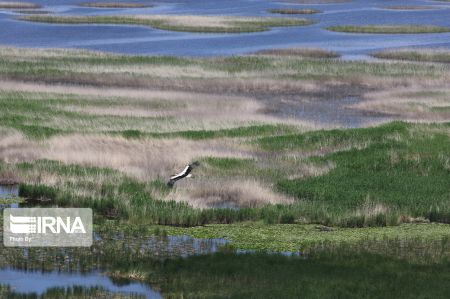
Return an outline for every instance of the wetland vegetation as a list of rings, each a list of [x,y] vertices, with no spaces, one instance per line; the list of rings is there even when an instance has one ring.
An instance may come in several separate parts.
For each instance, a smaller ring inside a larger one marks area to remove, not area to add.
[[[255,54],[260,55],[286,56],[295,56],[307,58],[339,58],[340,56],[338,53],[321,49],[313,48],[286,48],[284,49],[273,49],[257,51]]]
[[[40,8],[41,6],[37,4],[28,2],[22,2],[16,1],[18,2],[12,1],[0,1],[0,9],[33,9]]]
[[[336,26],[327,27],[328,30],[337,32],[358,33],[384,34],[414,34],[437,33],[443,33],[450,32],[450,28],[448,27],[427,25],[361,25],[363,26],[355,25],[340,25]]]
[[[270,9],[269,11],[270,13],[281,14],[314,14],[319,13],[322,11],[315,9],[305,9],[287,8],[279,8],[277,9]]]
[[[393,34],[448,33],[442,7],[425,4],[378,6],[363,3],[340,4],[348,0],[284,0],[286,6],[263,1],[237,2],[235,6],[161,3],[162,15],[147,14],[150,2],[95,2],[75,3],[43,12],[38,4],[0,1],[0,9],[7,9],[4,24],[36,29],[47,41],[45,27],[56,33],[82,31],[81,42],[71,38],[70,45],[103,49],[103,28],[110,49],[125,51],[126,45],[108,34],[124,36],[135,48],[157,44],[161,48],[194,45],[211,50],[206,58],[198,48],[193,56],[140,56],[81,50],[0,47],[0,222],[4,221],[1,209],[23,207],[92,207],[94,218],[93,246],[86,248],[19,248],[0,246],[0,298],[117,298],[437,298],[449,298],[450,252],[450,54],[446,48],[395,48],[367,54],[373,45],[403,45],[408,44],[436,46],[429,36]],[[169,187],[167,179],[194,161],[199,164],[188,177]],[[347,16],[348,12],[364,15],[364,21],[347,26],[336,20],[336,13]],[[49,24],[89,24],[136,25],[186,33],[172,33],[131,26],[83,26],[55,26]],[[369,25],[367,14],[386,14],[385,25]],[[437,17],[425,25],[407,16],[429,13]],[[227,55],[245,47],[247,55],[215,57],[218,48]],[[272,30],[276,27],[311,25],[316,19],[328,25]],[[349,55],[370,55],[379,59],[347,60]],[[382,10],[435,10],[428,12],[390,12]],[[297,48],[298,43],[327,48]],[[325,31],[376,34],[345,35]],[[188,33],[255,33],[246,35]],[[128,8],[126,16],[116,13]],[[52,11],[59,14],[36,15]],[[24,21],[48,23],[39,25]]]
[[[219,253],[214,255],[171,260],[153,265],[146,259],[141,267],[151,273],[148,279],[159,282],[161,292],[168,298],[260,298],[261,294],[266,298],[299,298],[333,298],[337,295],[347,298],[360,298],[372,292],[384,298],[396,296],[445,298],[449,291],[447,282],[449,270],[448,261],[438,265],[419,265],[372,254],[362,254],[357,256],[325,255],[310,259],[280,256],[251,255],[247,254],[236,255],[228,253]],[[73,290],[54,290],[44,298],[57,298],[67,292],[72,296],[67,298],[96,298],[103,290],[77,288]],[[8,296],[16,294],[13,290],[3,289]],[[143,298],[122,296],[112,298]],[[24,298],[17,295],[7,298]],[[193,273],[192,269],[198,269]]]
[[[396,225],[419,217],[448,224],[448,154],[445,149],[449,146],[448,124],[417,124],[397,122],[369,128],[330,130],[327,124],[312,124],[305,120],[280,118],[276,112],[282,108],[266,100],[276,95],[288,97],[294,89],[306,98],[318,100],[334,92],[344,97],[358,92],[365,99],[351,107],[356,111],[402,112],[404,119],[433,120],[446,119],[448,64],[437,64],[348,62],[291,56],[248,56],[210,59],[122,56],[92,52],[47,50],[37,51],[4,49],[0,75],[4,80],[0,100],[2,108],[2,177],[6,180],[11,173],[22,183],[21,194],[25,197],[49,200],[52,204],[91,207],[103,216],[139,222],[188,226],[210,223],[227,223],[251,220],[262,220],[268,223],[290,223],[303,219],[309,223],[349,227]],[[182,165],[195,160],[202,162],[194,180],[183,182],[175,190],[164,187],[165,180]],[[422,91],[441,89],[433,103],[419,94],[412,97],[413,87]],[[209,84],[218,92],[231,91],[229,96],[206,91]],[[403,97],[405,101],[388,102],[393,97]],[[118,81],[125,86],[111,89]],[[84,85],[61,87],[68,83]],[[413,110],[423,101],[421,110]],[[47,84],[34,84],[41,80]]]
[[[141,3],[117,2],[119,1],[115,2],[87,2],[79,4],[79,6],[85,7],[102,8],[144,8],[153,7],[153,5]]]
[[[394,295],[446,298],[448,294],[450,219],[449,195],[450,161],[449,90],[450,66],[441,59],[432,59],[433,63],[421,63],[420,59],[397,61],[345,61],[337,59],[333,53],[318,49],[278,49],[234,57],[198,58],[159,56],[131,56],[79,50],[0,48],[0,183],[20,183],[19,198],[2,199],[0,205],[18,203],[23,206],[89,207],[94,210],[96,241],[91,248],[60,249],[42,248],[23,249],[1,247],[0,268],[11,268],[22,271],[102,272],[115,281],[139,280],[168,298],[258,298],[263,291],[268,297],[296,298],[301,295],[307,298],[339,296],[356,299],[380,287],[380,298]],[[346,123],[314,122],[300,114],[306,103],[320,106],[323,101],[334,101],[337,108],[362,117],[384,115],[381,119],[370,118],[357,129]],[[80,286],[48,290],[41,298],[97,298],[114,296],[107,289]],[[201,162],[191,178],[181,181],[172,188],[166,186],[167,178],[186,164],[194,161]],[[216,240],[211,255],[191,255],[208,246],[191,238]],[[14,298],[23,298],[23,294],[2,284],[0,294]],[[163,244],[183,248],[163,251],[175,254],[167,258],[161,251]],[[118,298],[141,298],[130,294],[114,294]],[[340,105],[348,97],[358,98],[352,104]]]
[[[33,9],[21,9],[19,10],[15,10],[14,12],[21,14],[47,14],[51,13],[51,12],[43,10]]]
[[[408,48],[403,48],[405,49],[387,50],[371,54],[372,56],[377,58],[384,59],[401,60],[423,62],[435,62],[450,63],[450,51],[447,49],[430,49]]]
[[[351,2],[351,0],[286,0],[283,2],[288,2],[300,4],[308,4],[312,5],[317,4],[331,4],[338,3],[336,4],[342,3]]]
[[[427,6],[417,5],[413,6],[403,5],[399,5],[395,6],[389,6],[383,7],[383,9],[396,10],[423,10],[432,9],[436,9],[435,7],[431,6]]]
[[[19,17],[19,19],[27,21],[49,23],[74,24],[117,24],[140,25],[149,26],[156,29],[175,31],[193,32],[214,33],[238,33],[266,31],[273,27],[298,26],[310,25],[314,22],[306,19],[292,18],[244,17],[218,16],[160,15],[141,15],[119,16],[61,16],[49,15],[43,16],[35,15]]]
[[[221,251],[208,255],[196,255],[182,258],[162,259],[150,251],[139,250],[146,239],[130,246],[119,238],[106,238],[89,248],[51,249],[31,248],[25,252],[16,248],[2,248],[2,258],[1,265],[7,265],[18,271],[26,271],[33,274],[37,270],[50,274],[57,270],[61,272],[72,271],[88,274],[93,269],[107,269],[106,275],[118,284],[125,285],[132,279],[150,283],[153,289],[159,291],[165,298],[259,298],[264,291],[264,297],[271,298],[297,298],[301,295],[305,298],[329,297],[333,298],[338,293],[348,298],[359,298],[372,289],[377,289],[377,294],[388,297],[393,294],[426,296],[432,294],[433,298],[445,298],[449,291],[445,282],[448,278],[449,269],[448,254],[448,240],[431,242],[425,237],[422,241],[412,239],[408,241],[391,239],[385,239],[377,241],[367,241],[356,246],[355,244],[321,243],[308,251],[297,256],[259,252],[241,252],[236,255],[231,248],[223,247]],[[69,288],[55,288],[44,293],[41,298],[59,298],[66,294],[70,298],[97,298],[101,295],[111,299],[112,294],[100,287],[76,287]],[[13,298],[23,298],[19,292],[2,285],[1,292]],[[143,298],[135,295],[116,294],[117,298]],[[318,232],[314,234],[333,234],[333,232]],[[146,234],[141,231],[138,235],[142,238]],[[426,227],[418,231],[427,232]],[[282,228],[283,233],[287,236],[286,230]]]

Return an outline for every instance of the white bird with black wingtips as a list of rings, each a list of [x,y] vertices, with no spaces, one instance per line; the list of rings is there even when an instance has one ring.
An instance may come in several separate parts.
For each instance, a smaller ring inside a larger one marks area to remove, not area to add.
[[[181,172],[175,175],[171,176],[167,184],[169,187],[173,187],[175,183],[176,182],[186,177],[191,177],[191,173],[194,168],[200,165],[201,164],[197,161],[187,165]]]

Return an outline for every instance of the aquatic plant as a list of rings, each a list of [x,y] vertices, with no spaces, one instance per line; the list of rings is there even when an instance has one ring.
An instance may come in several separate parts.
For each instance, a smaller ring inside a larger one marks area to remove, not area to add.
[[[450,51],[447,49],[429,49],[407,48],[402,49],[386,50],[370,54],[374,57],[382,59],[403,60],[407,61],[428,62],[435,62],[450,63]]]
[[[18,18],[21,20],[36,22],[71,24],[119,24],[142,25],[149,26],[157,29],[175,31],[213,33],[240,33],[266,31],[273,27],[296,26],[312,25],[313,21],[305,19],[272,18],[250,17],[202,16],[176,15],[149,15],[141,16],[137,15],[129,16],[50,16],[40,16],[34,15],[32,16],[25,16]]]
[[[287,8],[279,8],[277,9],[273,9],[267,10],[271,13],[280,14],[314,14],[319,13],[322,11],[315,9],[305,9]]]
[[[79,6],[83,7],[102,8],[144,8],[153,7],[153,5],[141,3],[137,3],[121,2],[118,1],[114,2],[87,2],[79,4]]]
[[[361,33],[384,34],[414,34],[437,33],[441,33],[450,32],[450,28],[441,26],[425,25],[360,25],[362,26],[354,25],[339,25],[335,26],[327,27],[327,29],[331,31],[353,33]]]

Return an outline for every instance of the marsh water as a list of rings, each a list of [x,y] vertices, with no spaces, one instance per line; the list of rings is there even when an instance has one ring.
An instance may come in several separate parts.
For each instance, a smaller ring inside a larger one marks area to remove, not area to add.
[[[305,99],[300,96],[288,100],[280,101],[277,105],[277,110],[273,112],[274,115],[285,118],[295,118],[309,121],[309,122],[320,126],[324,125],[334,127],[356,128],[365,126],[368,124],[376,124],[385,122],[394,118],[392,115],[372,112],[368,112],[351,108],[351,105],[361,102],[361,98],[357,97],[333,98]]]
[[[113,293],[128,294],[150,299],[162,298],[161,294],[145,284],[137,282],[127,281],[118,282],[111,279],[100,272],[97,271],[89,273],[67,273],[56,271],[47,272],[37,271],[29,271],[8,268],[0,270],[0,283],[9,285],[17,294],[32,294],[41,296],[51,289],[65,289],[73,287],[84,288],[100,288],[106,292]]]
[[[148,284],[128,279],[109,277],[107,274],[115,259],[141,258],[162,261],[166,258],[186,257],[194,255],[210,254],[218,251],[228,241],[221,239],[197,239],[186,236],[175,236],[161,237],[153,236],[144,238],[116,235],[107,237],[97,234],[92,248],[88,249],[79,248],[71,250],[62,248],[56,250],[36,249],[4,248],[3,256],[7,257],[8,261],[2,261],[0,268],[0,285],[8,285],[16,294],[34,295],[41,296],[56,289],[63,293],[70,288],[80,288],[88,290],[91,288],[100,289],[110,294],[126,294],[136,296],[140,298],[162,298],[161,294]],[[59,260],[57,256],[63,256]]]
[[[187,236],[155,236],[139,237],[115,232],[117,233],[94,233],[94,245],[89,249],[78,248],[73,250],[61,248],[55,251],[43,249],[2,248],[2,259],[0,263],[0,285],[7,286],[17,294],[26,295],[41,296],[47,292],[57,290],[64,293],[69,288],[79,288],[88,290],[91,288],[100,289],[110,294],[126,294],[142,298],[162,298],[160,293],[152,289],[150,285],[125,279],[115,279],[108,277],[105,273],[108,269],[108,264],[122,254],[136,255],[152,259],[162,260],[166,258],[173,258],[215,253],[229,242],[224,239],[200,239]],[[0,200],[8,202],[0,204],[0,211],[6,208],[18,208],[20,203],[15,203],[14,199],[18,199],[19,189],[18,185],[0,185]],[[96,259],[96,254],[105,254],[105,258]],[[55,256],[63,256],[62,260],[55,260]]]
[[[307,18],[316,21],[314,25],[297,27],[275,28],[265,32],[238,34],[206,34],[175,32],[154,29],[143,26],[115,25],[68,25],[35,23],[17,20],[19,13],[8,10],[0,10],[0,40],[2,45],[36,47],[82,48],[130,54],[143,54],[201,56],[229,55],[253,52],[261,49],[299,46],[304,47],[318,47],[339,52],[346,59],[366,59],[368,53],[387,48],[408,47],[412,46],[423,47],[450,47],[450,33],[430,34],[352,34],[327,31],[325,27],[336,25],[399,24],[412,24],[450,26],[450,3],[441,1],[423,0],[401,1],[397,0],[387,1],[378,0],[370,1],[360,0],[331,4],[300,4],[287,0],[212,0],[208,1],[184,0],[144,1],[156,5],[151,8],[125,9],[106,9],[79,7],[78,4],[86,1],[62,0],[30,0],[43,5],[42,10],[61,15],[89,15],[174,14],[251,16],[265,16],[286,17],[270,13],[266,10],[277,8],[313,8],[323,12],[312,15],[287,15],[287,17]],[[389,10],[384,7],[395,5],[423,5],[433,8],[422,10]]]
[[[19,186],[17,185],[0,185],[0,211],[1,211],[5,208],[15,208],[19,207],[18,199],[19,193]]]
[[[128,233],[105,227],[95,233],[94,244],[89,248],[13,248],[0,246],[0,298],[132,298],[137,299],[170,297],[170,291],[180,287],[183,292],[189,292],[184,287],[200,287],[203,292],[216,292],[218,283],[230,286],[229,293],[237,281],[245,281],[250,287],[255,286],[252,294],[259,294],[260,288],[265,286],[267,281],[281,288],[272,290],[277,294],[311,275],[313,279],[322,279],[316,274],[333,269],[350,269],[348,273],[344,271],[349,279],[355,279],[354,271],[365,272],[368,263],[375,263],[373,269],[379,267],[380,259],[363,255],[353,262],[345,255],[340,259],[327,259],[323,262],[310,253],[292,252],[267,252],[263,253],[251,250],[231,250],[226,239],[198,239],[187,236],[166,236],[162,233],[154,236],[146,236],[136,231]],[[448,256],[450,243],[448,239],[434,242],[415,240],[408,241],[396,240],[379,242],[373,241],[347,248],[345,252],[372,251],[418,262],[427,261],[440,261],[442,256]],[[415,270],[409,265],[387,259],[382,261],[386,271],[392,271],[392,267],[400,267],[400,271],[408,271],[406,275],[414,276]],[[1,194],[5,199],[18,194],[17,186],[2,187]],[[329,249],[332,257],[339,255],[339,247]],[[386,283],[390,276],[383,272],[376,277],[387,277],[381,282]],[[139,272],[152,277],[141,282]],[[438,270],[428,273],[437,273],[429,279],[439,279]],[[329,250],[319,244],[317,255],[323,250]],[[137,273],[136,276],[119,275],[121,273]],[[291,269],[286,275],[282,272],[287,268]],[[289,291],[287,297],[295,297]],[[438,269],[447,269],[447,264]],[[359,273],[357,277],[366,277]],[[283,271],[277,271],[282,267]]]

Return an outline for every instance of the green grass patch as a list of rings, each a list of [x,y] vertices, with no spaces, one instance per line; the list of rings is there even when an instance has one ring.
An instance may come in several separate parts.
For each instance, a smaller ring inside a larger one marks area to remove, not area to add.
[[[336,146],[336,142],[341,143],[350,142],[354,144],[346,150],[333,153],[321,157],[313,158],[314,161],[333,161],[337,166],[326,175],[300,180],[282,180],[277,184],[280,190],[303,200],[326,203],[333,206],[337,209],[361,207],[368,200],[385,206],[387,210],[391,209],[408,210],[413,215],[426,217],[433,221],[450,222],[450,208],[448,202],[449,194],[446,182],[450,179],[450,169],[447,160],[448,156],[446,148],[450,146],[450,140],[445,130],[441,133],[428,134],[424,132],[414,132],[414,125],[397,123],[372,129],[348,130],[346,136],[339,134],[312,143],[303,136],[299,139],[291,137],[287,139],[288,143],[281,141],[276,146],[281,147],[285,144],[291,148],[296,145],[302,148],[309,147],[313,144],[321,144],[328,140],[324,146]],[[377,208],[372,206],[369,210]]]
[[[408,128],[407,123],[397,122],[392,123],[372,128],[365,128],[341,130],[337,129],[331,130],[321,130],[308,132],[301,134],[297,134],[262,137],[255,141],[255,142],[261,149],[269,151],[286,151],[299,150],[312,151],[327,148],[336,148],[363,145],[372,142],[381,142],[384,136],[393,132],[399,132],[406,133]]]
[[[236,169],[249,168],[253,166],[253,160],[249,159],[227,158],[223,158],[207,157],[209,158],[205,158],[205,161],[208,165],[221,171],[228,171]]]
[[[431,62],[450,63],[450,51],[445,49],[402,49],[398,50],[387,50],[371,54],[374,57],[382,59],[403,60],[407,61],[426,62]]]
[[[158,138],[171,138],[180,137],[188,139],[199,140],[219,138],[229,138],[252,137],[258,137],[268,135],[273,135],[284,134],[297,131],[294,127],[283,125],[252,125],[254,126],[249,126],[217,130],[197,130],[181,131],[162,133],[153,133],[136,130],[127,130],[119,132],[110,132],[113,134],[120,134],[127,138],[141,138],[145,137]]]
[[[1,206],[3,205],[8,205],[20,203],[24,202],[23,198],[13,196],[11,197],[0,197],[0,207],[4,208]]]
[[[268,10],[270,13],[279,14],[289,14],[287,15],[294,14],[316,14],[321,12],[320,10],[314,9],[304,9],[286,8],[280,8],[276,9],[272,9]]]
[[[39,10],[32,10],[20,9],[22,10],[18,10],[14,11],[14,12],[22,14],[49,14],[50,12],[51,11]]]
[[[400,5],[396,6],[389,6],[383,7],[383,9],[394,10],[415,10],[423,10],[436,9],[435,7],[431,6],[422,6],[418,5],[414,6],[403,5]]]
[[[341,56],[338,53],[322,49],[310,48],[287,48],[285,49],[273,49],[263,50],[255,52],[256,55],[284,56],[298,57],[307,58],[337,58]]]
[[[366,25],[362,26],[356,25],[341,25],[337,26],[326,27],[328,30],[337,32],[358,33],[386,34],[413,34],[436,33],[443,33],[450,32],[450,28],[441,26],[425,25]]]
[[[159,101],[152,103],[144,103],[134,102],[131,100],[126,102],[122,99],[118,98],[99,99],[69,95],[37,93],[27,92],[2,92],[0,95],[0,104],[4,108],[0,112],[0,116],[2,119],[2,126],[16,129],[22,132],[26,137],[37,139],[44,139],[55,135],[73,133],[104,133],[116,134],[119,132],[126,137],[135,138],[145,134],[133,128],[138,127],[158,127],[162,124],[169,122],[171,118],[157,117],[141,117],[106,115],[98,115],[73,111],[72,107],[77,107],[81,109],[93,107],[99,109],[103,108],[116,107],[120,109],[123,105],[134,105],[138,108],[142,108],[160,110],[165,108],[167,104]],[[159,136],[159,134],[152,133],[146,136]],[[183,132],[179,135],[189,135],[189,132]],[[123,129],[119,131],[110,130],[115,128]],[[166,137],[170,137],[169,133]]]
[[[450,226],[443,224],[405,224],[393,227],[351,228],[337,228],[331,231],[321,230],[320,226],[312,225],[292,224],[238,223],[240,224],[214,225],[209,225],[198,227],[184,228],[164,227],[169,235],[188,235],[197,238],[224,238],[231,241],[231,244],[235,249],[280,252],[309,252],[322,244],[326,244],[329,249],[336,248],[344,244],[355,246],[378,241],[401,240],[405,241],[421,240],[425,242],[438,241],[450,241]]]
[[[430,110],[434,112],[450,112],[450,106],[441,106],[437,107],[431,107]]]
[[[185,204],[159,200],[150,194],[168,194],[163,182],[142,183],[112,170],[105,179],[104,170],[69,167],[72,173],[67,173],[67,168],[49,162],[18,166],[23,176],[36,170],[80,179],[76,183],[71,179],[66,183],[45,190],[38,186],[28,185],[22,191],[22,196],[35,198],[48,197],[57,205],[90,206],[103,215],[116,214],[115,218],[139,221],[145,218],[146,223],[190,226],[211,223],[231,223],[252,220],[262,220],[266,223],[296,223],[301,222],[348,227],[390,226],[422,219],[450,224],[449,190],[446,186],[450,176],[448,125],[421,125],[396,122],[374,128],[321,131],[268,137],[252,142],[254,146],[264,149],[269,157],[274,153],[281,155],[309,151],[312,156],[299,161],[278,159],[261,160],[206,157],[202,159],[202,174],[219,180],[226,176],[260,180],[268,184],[275,184],[277,190],[298,199],[292,205],[270,205],[257,208],[196,210]],[[318,176],[301,176],[304,167],[319,167],[333,164],[329,170]],[[86,190],[86,196],[79,196],[80,190]],[[103,178],[98,184],[96,177]]]
[[[275,49],[266,53],[270,56],[263,57],[245,56],[209,59],[182,58],[162,56],[158,57],[116,55],[67,51],[58,55],[47,57],[46,51],[10,56],[6,50],[0,58],[0,75],[9,79],[31,81],[40,81],[56,83],[85,84],[89,85],[147,87],[143,82],[151,82],[156,78],[139,72],[139,68],[156,66],[165,67],[189,67],[200,68],[201,72],[213,72],[217,71],[229,73],[245,82],[259,79],[288,80],[318,80],[322,81],[330,79],[348,80],[356,77],[367,76],[416,79],[439,78],[448,74],[449,70],[447,65],[434,65],[411,63],[378,63],[359,61],[345,61],[322,59],[315,59],[333,56],[318,50]],[[124,72],[122,66],[140,66],[136,70],[130,73],[126,67]],[[100,68],[105,68],[101,78],[94,72]],[[225,85],[230,79],[226,77],[220,79]],[[248,72],[253,74],[250,78]],[[202,76],[201,80],[208,78]],[[165,78],[169,80],[174,78]]]
[[[204,66],[209,69],[214,70],[224,71],[233,74],[239,73],[245,71],[253,72],[256,71],[264,71],[275,67],[275,64],[273,60],[265,57],[245,56],[231,56],[233,57],[217,58],[212,59],[204,61]]]

